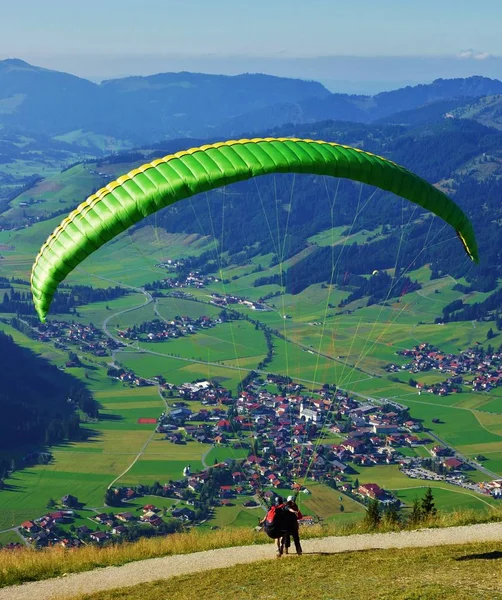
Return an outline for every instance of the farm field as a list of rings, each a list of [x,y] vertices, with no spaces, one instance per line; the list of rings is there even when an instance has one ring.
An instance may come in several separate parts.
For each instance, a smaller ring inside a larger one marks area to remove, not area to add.
[[[323,484],[317,482],[313,483],[308,482],[307,486],[312,495],[308,495],[300,494],[297,501],[300,509],[305,515],[311,515],[319,518],[323,521],[344,521],[362,517],[365,511],[365,507],[348,496]]]
[[[477,510],[483,507],[480,497],[476,497],[460,491],[447,489],[434,486],[433,489],[434,502],[437,509],[446,511],[472,509]],[[420,499],[426,494],[427,486],[413,488],[393,490],[393,492],[410,510],[416,497]]]
[[[161,374],[170,382],[177,385],[200,378],[212,379],[229,389],[235,391],[238,385],[247,372],[244,368],[235,367],[231,369],[225,366],[213,365],[181,358],[171,356],[151,354],[133,351],[120,352],[120,364],[140,375],[149,378]]]
[[[195,334],[174,340],[153,343],[139,342],[139,348],[166,355],[173,354],[183,358],[189,358],[201,361],[226,363],[233,360],[238,367],[240,360],[251,359],[251,368],[255,367],[264,357],[267,351],[265,339],[262,332],[255,329],[252,323],[241,320],[219,324],[211,328],[197,331]]]

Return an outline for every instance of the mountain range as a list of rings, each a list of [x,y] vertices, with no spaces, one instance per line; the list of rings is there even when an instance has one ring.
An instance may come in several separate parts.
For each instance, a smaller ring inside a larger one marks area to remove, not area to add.
[[[96,154],[181,137],[237,136],[264,130],[287,123],[309,123],[328,119],[369,123],[381,120],[410,124],[410,118],[421,120],[419,115],[408,113],[421,107],[423,120],[430,120],[432,114],[439,120],[447,113],[459,111],[457,116],[480,119],[485,125],[498,118],[502,82],[479,76],[462,79],[439,79],[430,84],[413,86],[369,96],[331,93],[321,83],[259,74],[245,74],[233,76],[211,75],[183,72],[108,80],[98,84],[69,74],[36,67],[18,59],[0,60],[0,126],[4,132],[26,132],[36,136],[44,136]],[[491,96],[489,104],[479,105],[478,99]]]

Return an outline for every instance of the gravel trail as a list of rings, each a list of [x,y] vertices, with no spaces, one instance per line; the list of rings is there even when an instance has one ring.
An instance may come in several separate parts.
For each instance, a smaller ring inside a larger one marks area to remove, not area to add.
[[[37,582],[32,582],[0,589],[0,600],[66,600],[81,594],[126,587],[179,575],[198,572],[268,559],[275,559],[275,545],[269,544],[220,549],[184,555],[177,555],[134,562],[118,567],[108,567]],[[440,529],[429,529],[407,532],[356,535],[340,537],[329,537],[302,541],[304,554],[333,553],[371,549],[422,547],[480,542],[496,541],[500,540],[502,549],[502,522]],[[294,552],[284,560],[296,559]]]

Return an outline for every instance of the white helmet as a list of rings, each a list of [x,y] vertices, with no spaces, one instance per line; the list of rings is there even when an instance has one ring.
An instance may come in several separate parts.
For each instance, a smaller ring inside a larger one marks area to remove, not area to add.
[[[295,497],[292,495],[291,495],[287,497],[287,502],[293,501],[292,502],[296,501],[295,500]]]

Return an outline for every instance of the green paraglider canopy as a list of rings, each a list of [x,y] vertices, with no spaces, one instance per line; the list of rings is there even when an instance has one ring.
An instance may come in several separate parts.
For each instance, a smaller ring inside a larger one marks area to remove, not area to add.
[[[140,220],[173,203],[196,194],[257,176],[273,173],[306,173],[352,179],[390,191],[421,206],[440,217],[455,229],[466,251],[472,260],[478,261],[477,245],[471,223],[462,210],[442,192],[421,178],[391,161],[359,149],[328,142],[286,138],[259,138],[227,141],[195,148],[164,157],[142,166],[121,177],[92,195],[61,222],[42,247],[33,265],[31,283],[34,302],[39,318],[44,321],[58,285],[78,265],[97,249]]]

